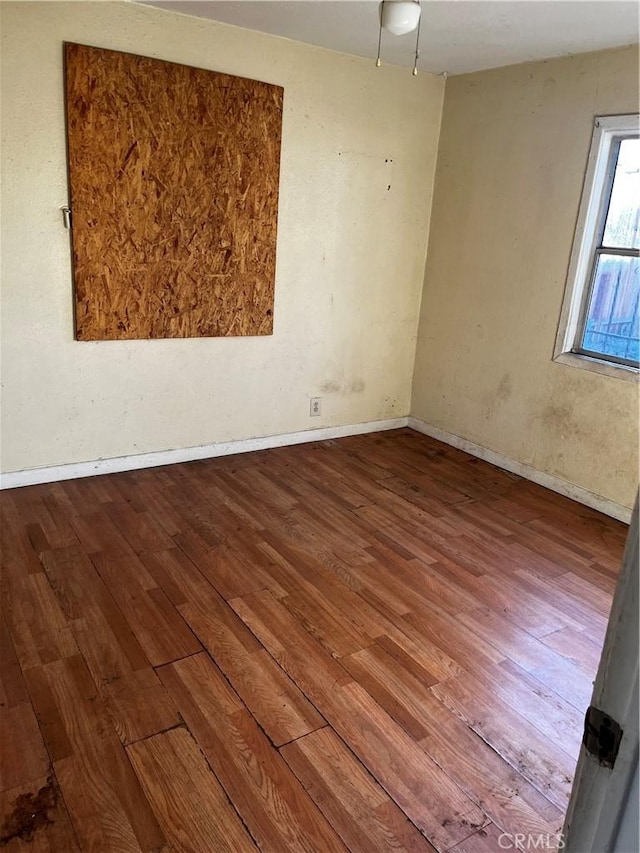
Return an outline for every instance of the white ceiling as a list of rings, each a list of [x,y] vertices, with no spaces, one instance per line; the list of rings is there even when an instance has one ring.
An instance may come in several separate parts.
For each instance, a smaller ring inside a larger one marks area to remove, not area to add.
[[[640,5],[626,0],[422,0],[422,14],[419,67],[423,70],[456,74],[522,62],[630,44],[638,41]],[[375,58],[378,34],[378,0],[211,0],[149,0],[148,4],[365,57]],[[415,34],[396,38],[385,33],[383,37],[383,60],[397,65],[412,66]]]

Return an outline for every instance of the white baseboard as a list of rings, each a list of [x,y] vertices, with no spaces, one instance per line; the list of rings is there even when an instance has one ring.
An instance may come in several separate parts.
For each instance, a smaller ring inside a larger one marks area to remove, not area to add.
[[[442,430],[414,417],[402,417],[385,420],[312,429],[302,431],[199,446],[51,466],[4,473],[0,475],[0,490],[91,476],[135,470],[303,443],[401,428],[406,426],[468,453],[626,523],[631,521],[631,509],[569,482],[545,473],[460,437]]]
[[[511,459],[468,440],[440,429],[414,417],[408,417],[409,427],[428,436],[473,455],[498,467],[513,473],[616,519],[629,524],[631,519],[632,509],[562,479],[540,471],[516,460]]]
[[[401,417],[386,420],[312,429],[302,431],[199,446],[52,466],[5,473],[0,475],[0,490],[58,481],[141,469],[278,447],[407,427],[408,417]]]

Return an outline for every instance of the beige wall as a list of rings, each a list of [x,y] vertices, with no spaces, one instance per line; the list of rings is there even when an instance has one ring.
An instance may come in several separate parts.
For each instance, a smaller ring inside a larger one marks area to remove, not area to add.
[[[2,470],[10,471],[401,416],[408,413],[443,88],[441,79],[387,66],[377,70],[370,61],[160,10],[123,3],[2,3],[2,100]],[[638,102],[637,49],[621,49],[455,77],[448,81],[413,387],[412,414],[437,427],[629,507],[636,482],[636,385],[552,362],[551,358],[594,114],[634,111]],[[285,88],[274,336],[270,337],[93,343],[73,342],[70,254],[59,208],[67,202],[61,44],[66,40],[125,50],[277,83]],[[323,396],[323,418],[309,420],[308,397]]]
[[[2,470],[9,471],[400,416],[408,412],[443,87],[441,79],[388,66],[376,70],[373,62],[223,25],[132,4],[90,3],[1,3],[3,42],[2,108],[3,152],[2,244],[3,381]],[[77,343],[73,339],[69,244],[59,210],[67,201],[62,65],[62,40],[125,50],[275,83],[285,88],[274,335],[268,338],[247,338]],[[309,420],[309,396],[323,396],[323,417]]]
[[[632,506],[637,482],[637,384],[552,362],[553,351],[594,116],[638,111],[638,53],[636,47],[503,68],[451,78],[447,83],[413,387],[412,414],[437,427],[626,506]]]

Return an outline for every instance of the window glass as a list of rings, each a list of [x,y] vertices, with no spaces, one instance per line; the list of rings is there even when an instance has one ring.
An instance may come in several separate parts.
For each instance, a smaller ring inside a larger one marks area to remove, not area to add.
[[[588,351],[623,360],[637,362],[640,357],[640,322],[638,309],[640,296],[640,265],[639,258],[601,253],[598,257],[588,309],[581,348]]]
[[[640,139],[628,138],[621,140],[618,155],[613,185],[602,243],[604,247],[640,248]]]

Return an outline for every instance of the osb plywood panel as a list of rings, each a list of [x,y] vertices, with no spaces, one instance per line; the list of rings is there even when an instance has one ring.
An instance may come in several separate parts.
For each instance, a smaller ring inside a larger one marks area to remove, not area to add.
[[[74,268],[76,338],[86,340],[249,335],[272,334],[279,169],[283,89],[274,85],[134,55],[75,44],[65,44],[65,68]]]

